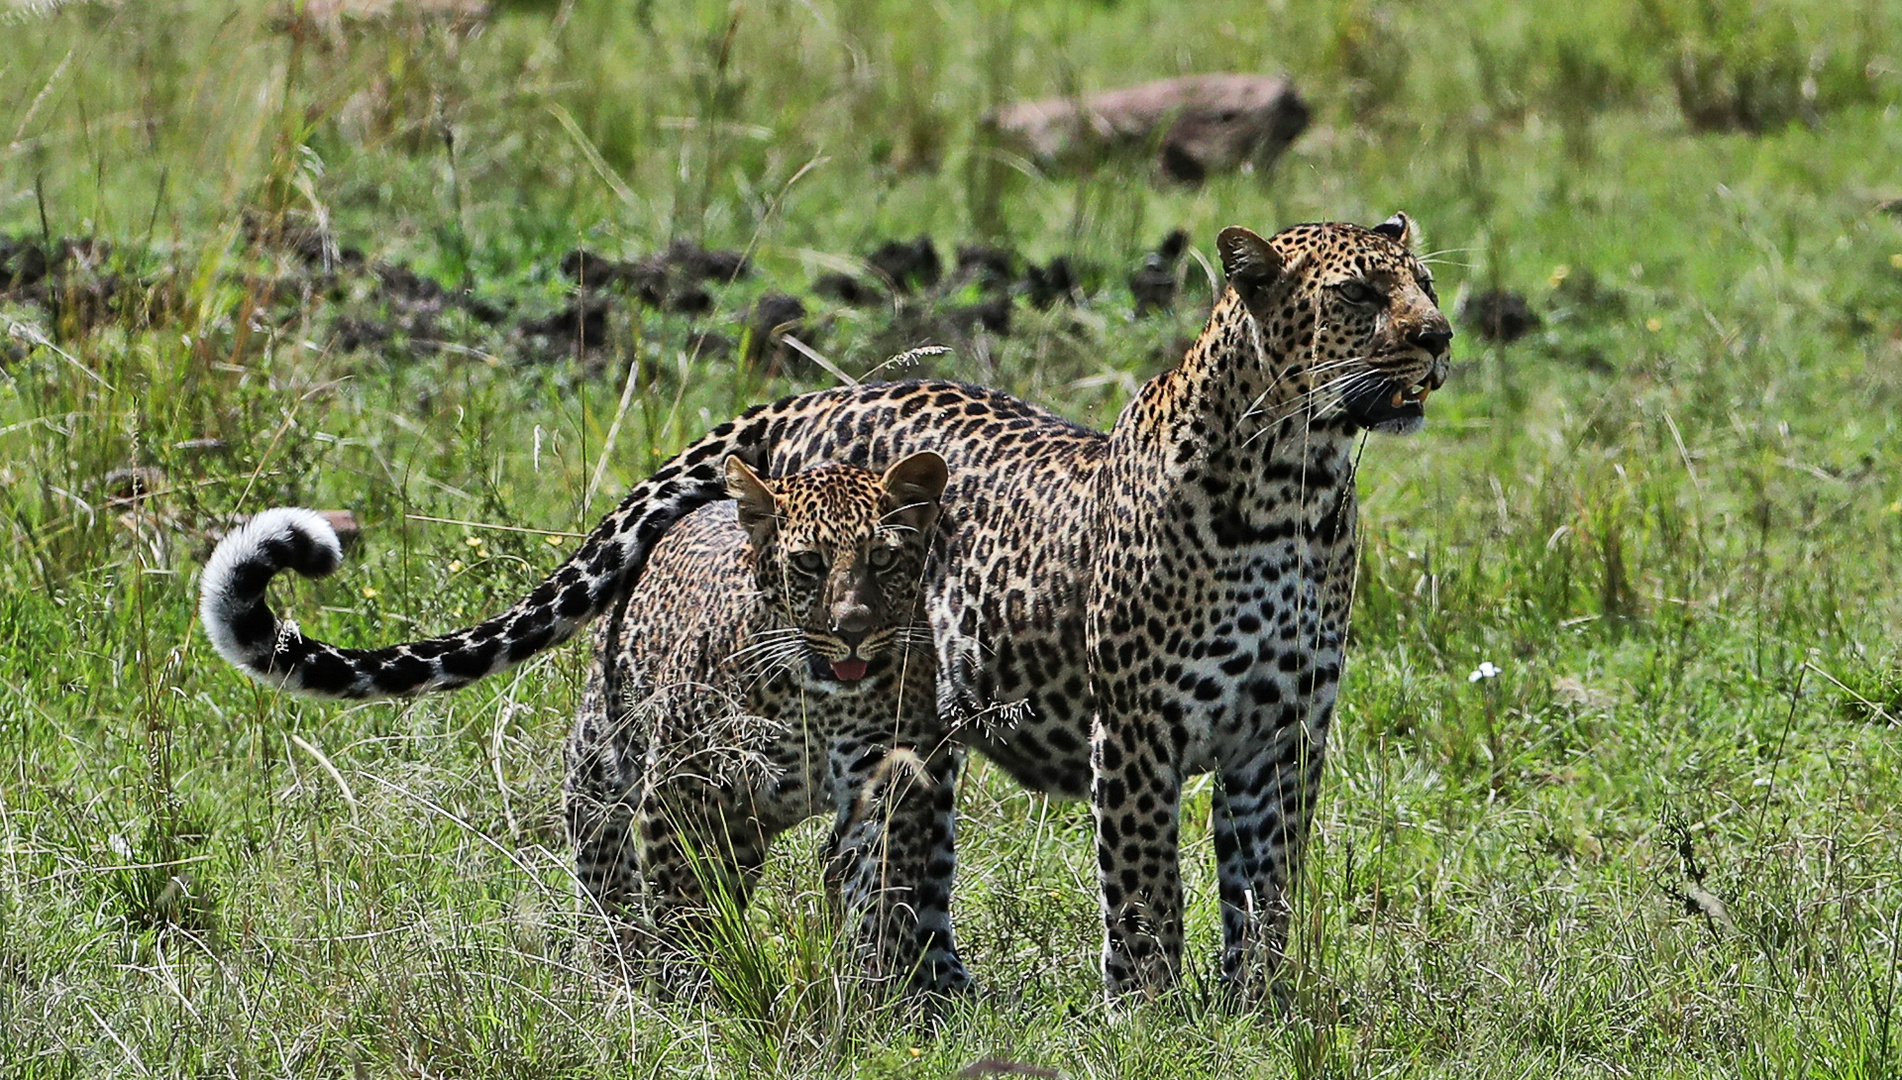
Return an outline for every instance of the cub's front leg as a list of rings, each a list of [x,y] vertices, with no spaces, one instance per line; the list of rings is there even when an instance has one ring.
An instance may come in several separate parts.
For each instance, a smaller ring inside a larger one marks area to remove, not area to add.
[[[950,908],[955,872],[955,797],[964,751],[948,739],[934,708],[935,683],[931,666],[913,655],[894,716],[888,703],[834,738],[830,754],[831,779],[838,811],[826,863],[827,890],[837,907],[856,923],[855,944],[867,974],[877,981],[903,980],[914,990],[949,993],[966,989],[971,982],[955,947]]]
[[[967,990],[970,980],[955,946],[950,910],[954,871],[955,790],[963,752],[943,745],[937,751],[900,745],[890,750],[848,789],[850,800],[835,827],[826,866],[827,891],[838,908],[855,922],[855,945],[867,975],[877,981],[903,981],[910,989],[938,993]]]

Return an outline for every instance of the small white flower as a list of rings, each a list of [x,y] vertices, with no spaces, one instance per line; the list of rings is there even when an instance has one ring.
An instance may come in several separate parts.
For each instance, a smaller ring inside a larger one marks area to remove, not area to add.
[[[1491,679],[1497,677],[1500,673],[1500,669],[1490,661],[1482,661],[1476,669],[1469,673],[1468,679],[1469,683],[1476,683],[1483,679]]]

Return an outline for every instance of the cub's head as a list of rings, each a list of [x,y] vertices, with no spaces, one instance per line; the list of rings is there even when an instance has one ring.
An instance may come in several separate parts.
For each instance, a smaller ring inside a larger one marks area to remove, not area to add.
[[[937,454],[925,452],[898,461],[882,474],[844,465],[820,466],[779,480],[762,480],[736,456],[725,462],[726,485],[751,544],[758,584],[789,644],[796,634],[814,675],[847,683],[862,680],[873,667],[894,663],[908,647],[930,648],[930,631],[922,622],[919,600],[947,476],[947,465]]]
[[[1285,415],[1305,410],[1315,417],[1341,415],[1357,427],[1408,434],[1423,426],[1425,399],[1445,380],[1452,329],[1439,307],[1430,272],[1411,249],[1413,222],[1401,212],[1373,228],[1341,223],[1299,224],[1266,238],[1234,225],[1219,233],[1218,248],[1237,306],[1248,315],[1252,331],[1243,347],[1257,351],[1274,385],[1265,403]]]

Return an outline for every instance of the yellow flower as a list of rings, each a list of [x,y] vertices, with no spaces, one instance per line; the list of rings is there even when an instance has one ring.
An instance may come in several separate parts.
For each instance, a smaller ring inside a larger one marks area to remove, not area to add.
[[[1570,272],[1569,265],[1559,264],[1553,268],[1547,279],[1548,286],[1554,289],[1558,288],[1569,276]]]
[[[464,568],[464,564],[459,560],[453,560],[448,564],[448,568],[451,573],[459,572]]]
[[[921,1057],[923,1052],[919,1047],[908,1047],[908,1053],[914,1058]]]
[[[561,536],[552,534],[545,537],[545,543],[549,546],[554,547],[558,547],[562,545],[565,538]]]
[[[1892,514],[1902,514],[1902,499],[1899,499],[1887,505],[1886,512]]]
[[[1662,320],[1656,317],[1652,317],[1647,319],[1645,324],[1647,329],[1654,333],[1660,331],[1662,327]]]
[[[483,545],[483,541],[475,536],[469,536],[465,538],[465,545],[472,548],[477,548]]]
[[[380,594],[376,588],[366,586],[361,591],[364,598],[368,599],[377,597]]]
[[[1890,265],[1895,268],[1902,269],[1902,253],[1895,253],[1890,256]]]

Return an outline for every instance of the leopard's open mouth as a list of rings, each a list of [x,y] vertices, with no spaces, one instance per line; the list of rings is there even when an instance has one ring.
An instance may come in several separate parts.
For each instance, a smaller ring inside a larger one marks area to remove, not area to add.
[[[1380,382],[1348,394],[1343,403],[1347,417],[1360,427],[1381,431],[1406,432],[1418,429],[1424,418],[1424,404],[1434,388],[1425,378],[1410,385],[1402,385],[1391,382]]]
[[[838,658],[827,657],[817,650],[813,650],[808,653],[809,669],[815,678],[846,683],[858,682],[866,677],[874,659],[849,652]]]

